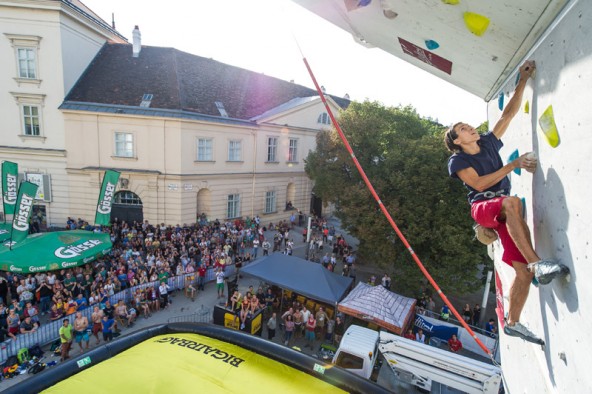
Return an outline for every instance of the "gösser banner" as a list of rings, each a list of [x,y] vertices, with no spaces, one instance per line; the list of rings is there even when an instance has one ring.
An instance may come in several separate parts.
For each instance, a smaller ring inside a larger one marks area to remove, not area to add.
[[[119,172],[111,170],[107,170],[104,175],[102,186],[98,201],[95,219],[95,224],[100,225],[109,225],[110,222],[111,210],[116,187],[118,181],[120,176]]]
[[[18,165],[15,163],[7,161],[3,161],[2,164],[2,195],[3,199],[4,211],[5,216],[14,214],[18,190],[17,179],[18,181]]]
[[[0,246],[0,270],[21,273],[43,272],[74,267],[88,263],[108,253],[111,249],[112,245],[109,234],[103,233],[96,233],[80,230],[67,231],[33,234],[10,249],[7,243]]]
[[[22,182],[19,188],[15,211],[14,214],[11,235],[11,241],[12,245],[17,244],[26,239],[29,233],[29,219],[31,215],[35,196],[37,192],[38,186],[29,182]]]

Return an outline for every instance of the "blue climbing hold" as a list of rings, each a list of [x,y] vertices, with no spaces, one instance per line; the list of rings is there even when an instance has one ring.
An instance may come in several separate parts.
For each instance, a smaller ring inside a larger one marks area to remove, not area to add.
[[[527,218],[526,217],[526,201],[525,197],[522,197],[521,199],[522,207],[522,211],[523,219]]]
[[[508,158],[508,163],[509,163],[519,158],[519,152],[517,148]],[[518,175],[521,175],[521,168],[517,167],[512,171]]]
[[[426,48],[430,50],[434,50],[438,48],[439,48],[439,44],[436,41],[432,40],[426,40],[425,42]]]
[[[515,82],[515,86],[517,86],[519,82],[520,78],[520,72],[518,72],[516,78]]]
[[[501,92],[498,99],[498,106],[500,110],[501,111],[502,111],[504,107],[504,94],[505,93]]]

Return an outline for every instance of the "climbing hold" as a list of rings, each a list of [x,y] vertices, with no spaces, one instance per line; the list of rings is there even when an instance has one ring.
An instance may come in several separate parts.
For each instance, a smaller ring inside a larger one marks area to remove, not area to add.
[[[460,0],[442,0],[443,3],[451,5],[457,5],[459,4]]]
[[[425,42],[426,48],[430,50],[434,50],[438,48],[439,48],[439,44],[436,41],[432,40],[426,40]]]
[[[550,146],[554,148],[558,146],[560,142],[557,128],[554,117],[552,105],[549,105],[539,119],[539,124],[541,128],[546,140]]]
[[[502,92],[501,91],[498,100],[498,106],[501,112],[503,110],[504,106],[504,93]]]
[[[525,103],[524,108],[524,113],[528,114],[529,112],[529,102],[528,99]]]
[[[526,217],[526,201],[525,197],[522,197],[521,200],[522,207],[522,211],[523,219],[527,218]]]
[[[478,36],[482,36],[487,29],[490,21],[489,18],[479,14],[469,12],[465,12],[463,15],[465,23],[468,29],[474,34]]]
[[[515,80],[515,85],[518,85],[520,78],[520,72],[518,72]]]
[[[515,160],[519,158],[519,152],[517,148],[514,152],[512,152],[508,158],[508,163],[510,163]],[[517,175],[521,175],[521,169],[520,167],[513,169],[513,172],[517,174]]]

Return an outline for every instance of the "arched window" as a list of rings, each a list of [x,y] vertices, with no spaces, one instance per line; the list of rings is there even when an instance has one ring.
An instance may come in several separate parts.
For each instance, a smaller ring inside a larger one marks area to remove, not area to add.
[[[317,123],[321,124],[330,125],[331,123],[331,122],[330,118],[326,112],[324,112],[320,114],[318,118]]]
[[[118,204],[127,205],[142,205],[142,202],[138,195],[130,191],[121,191],[116,193],[114,199],[114,203]]]

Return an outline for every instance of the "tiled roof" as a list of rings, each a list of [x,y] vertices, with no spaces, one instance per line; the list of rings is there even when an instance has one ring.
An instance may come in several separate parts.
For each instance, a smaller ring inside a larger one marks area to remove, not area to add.
[[[150,108],[171,109],[221,117],[215,102],[221,102],[230,118],[247,120],[258,116],[295,98],[317,96],[317,92],[303,86],[187,53],[171,48],[143,46],[138,58],[132,57],[132,45],[107,43],[100,51],[68,95],[65,101],[96,103],[112,105],[139,106],[144,94],[153,94]],[[349,105],[349,100],[331,96],[342,107]]]

